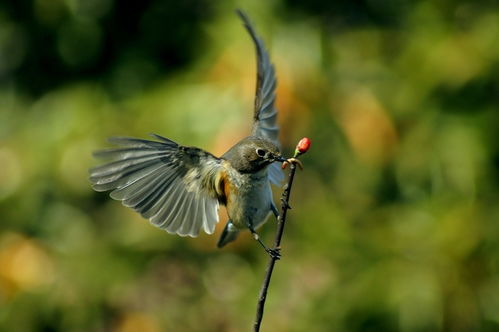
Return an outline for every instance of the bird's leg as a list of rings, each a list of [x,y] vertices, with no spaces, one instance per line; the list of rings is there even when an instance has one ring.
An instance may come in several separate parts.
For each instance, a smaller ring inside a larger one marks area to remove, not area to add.
[[[253,237],[264,249],[272,258],[277,260],[280,259],[281,255],[280,254],[280,248],[276,248],[272,249],[267,247],[260,238],[260,237],[251,225],[248,224],[248,227],[253,236]]]
[[[286,168],[288,164],[293,164],[298,165],[301,170],[304,168],[302,162],[296,158],[292,157],[294,158],[289,158],[284,161],[282,165],[282,169],[284,169]]]

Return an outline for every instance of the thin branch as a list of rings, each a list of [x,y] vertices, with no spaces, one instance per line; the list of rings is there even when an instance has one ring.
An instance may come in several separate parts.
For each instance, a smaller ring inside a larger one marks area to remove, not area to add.
[[[296,168],[295,162],[290,162],[290,170],[287,184],[285,185],[281,200],[282,200],[282,210],[281,214],[278,218],[277,234],[275,240],[275,248],[280,248],[281,239],[283,235],[287,212],[290,208],[289,203],[290,195]],[[266,271],[266,272],[260,292],[257,307],[256,316],[254,324],[254,332],[259,332],[263,316],[265,303],[268,289],[273,271],[277,258],[271,255]]]

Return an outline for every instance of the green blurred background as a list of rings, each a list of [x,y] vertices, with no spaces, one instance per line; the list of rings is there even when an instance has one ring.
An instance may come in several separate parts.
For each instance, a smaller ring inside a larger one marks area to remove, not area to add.
[[[87,169],[96,164],[90,152],[107,146],[106,137],[114,135],[145,137],[153,131],[187,145],[199,146],[219,155],[249,131],[255,81],[254,46],[233,10],[245,9],[268,46],[278,74],[277,104],[280,111],[281,139],[289,156],[299,138],[309,136],[313,144],[296,179],[283,246],[283,256],[273,276],[262,331],[499,331],[499,7],[495,1],[317,0],[228,1],[188,0],[115,1],[109,0],[20,0],[0,2],[0,331],[250,331],[267,257],[247,234],[224,250],[215,249],[218,234],[193,239],[173,236],[159,230],[114,200],[90,189]],[[261,231],[267,242],[272,242],[276,225],[270,221]],[[221,209],[221,227],[227,218]]]

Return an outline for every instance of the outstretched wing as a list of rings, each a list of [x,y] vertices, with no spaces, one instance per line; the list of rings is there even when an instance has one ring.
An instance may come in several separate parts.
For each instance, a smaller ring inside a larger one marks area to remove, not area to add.
[[[254,122],[252,130],[252,135],[267,139],[274,143],[277,147],[280,147],[279,137],[278,139],[279,129],[277,122],[277,110],[274,105],[275,101],[275,90],[277,82],[274,67],[271,62],[262,40],[257,35],[248,18],[244,12],[237,10],[237,14],[241,17],[247,30],[255,44],[257,59],[257,71],[256,92],[254,110]],[[269,167],[269,178],[271,182],[278,185],[282,182],[284,175],[279,165],[275,163]]]
[[[152,224],[169,232],[178,234],[182,236],[197,236],[201,228],[208,234],[213,234],[218,218],[217,184],[222,169],[221,160],[206,152],[197,148],[182,146],[166,138],[152,134],[158,141],[124,137],[112,137],[109,141],[122,147],[95,152],[95,157],[112,159],[109,163],[90,169],[90,179],[96,191],[111,191],[110,196],[114,199],[122,201],[123,205],[133,208],[145,218],[149,219]]]

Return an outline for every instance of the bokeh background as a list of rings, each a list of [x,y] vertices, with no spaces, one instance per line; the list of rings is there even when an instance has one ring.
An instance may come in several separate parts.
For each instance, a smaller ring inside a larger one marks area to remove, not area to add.
[[[0,2],[0,331],[250,331],[267,257],[247,234],[221,251],[214,247],[219,233],[194,239],[173,236],[159,230],[105,194],[91,191],[86,170],[97,163],[90,152],[107,146],[106,137],[114,135],[145,137],[154,131],[184,144],[198,146],[219,155],[249,131],[255,81],[254,46],[233,10],[237,7],[246,10],[269,49],[278,73],[277,105],[280,111],[281,139],[288,155],[301,137],[310,136],[314,146],[302,159],[306,169],[297,175],[283,245],[283,256],[273,276],[262,331],[499,331],[499,7],[495,1],[393,1],[361,0],[357,1],[283,0],[263,1],[155,0],[147,1],[77,0],[21,0]],[[272,242],[276,225],[270,221],[261,231],[267,242]],[[222,226],[227,217],[221,209]]]

